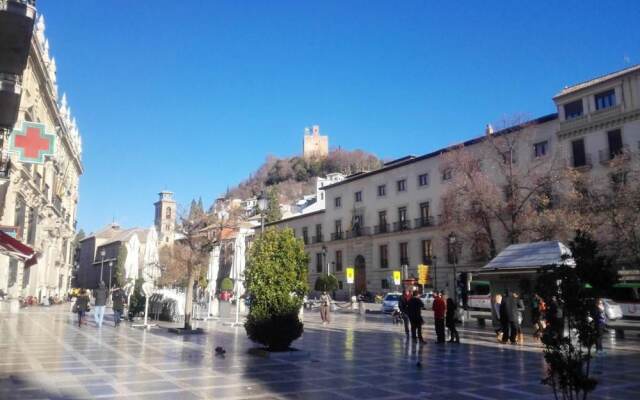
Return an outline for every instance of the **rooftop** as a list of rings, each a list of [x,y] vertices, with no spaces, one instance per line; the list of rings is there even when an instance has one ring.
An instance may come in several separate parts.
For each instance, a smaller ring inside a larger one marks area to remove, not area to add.
[[[614,72],[591,79],[571,86],[566,87],[553,97],[555,99],[575,92],[590,86],[596,85],[600,83],[605,82],[609,80],[614,79],[631,72],[640,71],[640,64],[638,64],[615,72]]]

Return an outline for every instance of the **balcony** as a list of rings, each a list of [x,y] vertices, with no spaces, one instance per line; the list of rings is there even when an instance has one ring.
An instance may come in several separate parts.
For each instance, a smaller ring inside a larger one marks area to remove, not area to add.
[[[365,236],[367,236],[371,234],[371,229],[368,227],[362,227],[362,228],[346,231],[346,238],[349,239]]]
[[[581,159],[577,159],[572,155],[570,158],[569,162],[569,166],[576,169],[580,171],[585,171],[590,170],[593,166],[590,154],[585,154],[585,155],[584,159],[580,160]]]
[[[312,243],[321,243],[325,240],[323,240],[323,235],[312,236]]]
[[[428,217],[423,217],[415,219],[414,222],[414,228],[416,229],[420,228],[431,227],[435,225],[434,218],[431,216],[426,216]]]
[[[604,165],[608,165],[614,158],[619,157],[626,157],[626,154],[628,154],[629,148],[627,145],[623,145],[622,148],[616,150],[610,149],[604,149],[598,151],[598,156],[600,164]]]
[[[409,220],[405,220],[403,221],[394,222],[393,225],[393,231],[396,232],[403,231],[411,229],[411,225]]]
[[[341,231],[337,232],[331,233],[331,239],[332,241],[341,240],[344,238],[344,233]]]
[[[400,260],[400,265],[410,265],[409,258],[401,257]]]
[[[389,224],[382,224],[374,226],[374,234],[381,234],[388,233],[389,231]]]

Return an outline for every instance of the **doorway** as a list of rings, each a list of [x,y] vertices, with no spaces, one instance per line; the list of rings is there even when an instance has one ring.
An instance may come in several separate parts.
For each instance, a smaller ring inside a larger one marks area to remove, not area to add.
[[[355,259],[354,268],[355,266],[355,286],[356,294],[361,294],[365,293],[367,288],[366,282],[366,263],[364,257],[359,254]]]

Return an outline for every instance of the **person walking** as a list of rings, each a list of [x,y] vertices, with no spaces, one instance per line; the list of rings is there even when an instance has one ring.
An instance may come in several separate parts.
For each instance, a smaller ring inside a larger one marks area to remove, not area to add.
[[[505,344],[509,341],[513,344],[517,343],[516,342],[516,337],[517,333],[515,324],[514,319],[514,312],[517,320],[517,309],[515,305],[513,297],[507,292],[503,297],[500,307],[500,317],[502,328],[502,343]]]
[[[427,343],[423,338],[422,329],[424,321],[421,315],[421,310],[425,308],[423,303],[419,296],[419,292],[415,289],[411,298],[408,303],[407,308],[407,313],[408,317],[411,327],[411,336],[413,340],[418,340],[422,343]]]
[[[516,343],[520,344],[524,344],[524,336],[522,332],[522,325],[524,314],[525,307],[523,300],[519,296],[518,292],[513,292],[512,296],[515,307],[514,306],[515,312],[513,316],[513,320],[515,324],[516,338]]]
[[[105,309],[108,293],[106,288],[104,282],[101,281],[98,288],[94,290],[94,299],[95,305],[94,318],[97,326],[101,327],[103,322]]]
[[[450,342],[460,343],[459,334],[456,328],[457,318],[456,312],[458,307],[455,303],[452,298],[446,298],[446,327],[449,329],[450,337],[449,343]]]
[[[500,309],[502,300],[502,295],[498,293],[494,297],[494,301],[492,305],[492,323],[494,327],[496,327],[495,331],[496,335],[496,341],[501,342],[503,331],[500,313]]]
[[[330,323],[330,312],[331,304],[332,300],[329,294],[325,290],[320,297],[320,312],[323,325]]]
[[[398,306],[400,313],[400,317],[402,318],[404,326],[406,336],[409,337],[410,333],[409,327],[408,306],[410,300],[411,300],[412,296],[408,289],[404,289],[403,293],[398,302]]]
[[[116,288],[112,294],[112,308],[114,316],[114,327],[118,327],[121,321],[124,309],[124,306],[126,302],[126,297],[123,290],[120,288]]]
[[[440,292],[433,302],[432,308],[434,315],[436,336],[437,338],[436,343],[445,343],[445,319],[447,306],[443,297],[443,292]]]
[[[542,297],[535,293],[534,298],[532,305],[532,317],[535,329],[533,336],[536,341],[540,340],[545,329],[545,324],[546,304],[542,298]]]
[[[73,307],[74,311],[78,314],[78,328],[84,323],[86,326],[86,322],[84,321],[85,315],[89,308],[90,299],[87,294],[85,289],[80,289]]]
[[[594,315],[595,316],[594,321],[597,333],[596,340],[596,355],[604,355],[605,353],[603,349],[602,339],[605,331],[607,319],[603,300],[599,297],[596,301],[596,305]]]

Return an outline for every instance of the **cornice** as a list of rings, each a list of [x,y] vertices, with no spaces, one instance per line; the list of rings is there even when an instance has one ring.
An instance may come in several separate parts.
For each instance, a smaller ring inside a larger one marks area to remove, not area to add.
[[[586,134],[593,131],[603,129],[614,128],[626,123],[640,119],[640,108],[626,112],[619,112],[608,114],[591,116],[591,118],[584,119],[560,128],[557,133],[558,138],[562,140]]]

